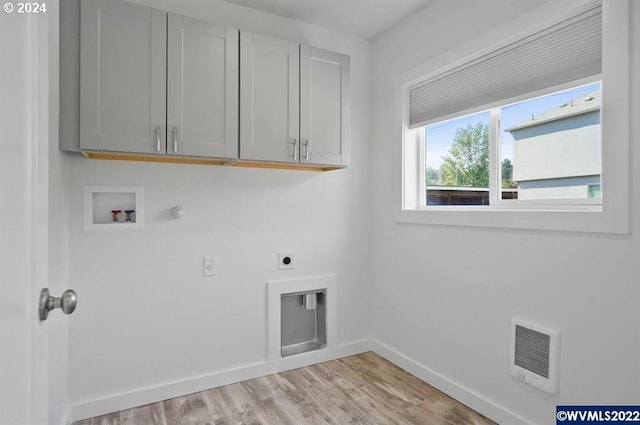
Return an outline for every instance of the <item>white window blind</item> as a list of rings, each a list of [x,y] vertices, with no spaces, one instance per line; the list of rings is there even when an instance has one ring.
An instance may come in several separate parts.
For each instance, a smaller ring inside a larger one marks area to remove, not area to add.
[[[457,112],[465,111],[485,105],[601,73],[602,63],[602,9],[600,5],[573,17],[462,65],[425,80],[410,87],[410,126],[413,128]]]

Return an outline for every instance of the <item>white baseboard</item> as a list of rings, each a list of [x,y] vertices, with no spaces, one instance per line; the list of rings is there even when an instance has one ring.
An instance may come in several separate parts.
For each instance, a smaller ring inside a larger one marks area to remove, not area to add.
[[[375,340],[371,340],[371,350],[401,368],[417,377],[446,394],[494,421],[500,424],[521,425],[535,425],[533,423],[478,393],[434,371],[412,359]]]
[[[72,422],[71,419],[71,406],[67,405],[65,409],[62,417],[60,420],[59,425],[68,425]]]
[[[271,374],[324,362],[343,357],[361,353],[371,351],[370,340],[364,340],[338,346],[333,349],[324,349],[301,354],[295,356],[257,363],[238,368],[220,371],[179,381],[171,382],[158,386],[142,388],[129,392],[111,395],[103,398],[79,402],[72,405],[68,423],[148,404],[234,383]]]

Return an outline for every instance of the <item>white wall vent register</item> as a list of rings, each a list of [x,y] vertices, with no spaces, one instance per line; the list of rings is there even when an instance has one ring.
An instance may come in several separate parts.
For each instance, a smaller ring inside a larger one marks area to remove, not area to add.
[[[552,394],[558,394],[559,332],[551,330],[513,319],[511,333],[511,357],[510,371],[513,376],[542,390]]]

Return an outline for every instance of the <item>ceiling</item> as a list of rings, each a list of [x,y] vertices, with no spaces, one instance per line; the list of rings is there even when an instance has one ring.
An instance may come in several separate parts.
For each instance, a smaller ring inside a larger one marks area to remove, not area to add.
[[[413,12],[432,0],[225,0],[225,1],[304,22],[310,23],[356,35],[366,38],[372,38],[392,27]]]

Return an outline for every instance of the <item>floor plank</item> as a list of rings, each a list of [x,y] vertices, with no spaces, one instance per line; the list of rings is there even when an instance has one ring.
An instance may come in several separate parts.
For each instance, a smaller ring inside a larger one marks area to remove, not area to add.
[[[368,352],[320,364],[250,380],[78,422],[73,425],[320,425],[495,425],[495,423],[451,398],[372,352]]]

